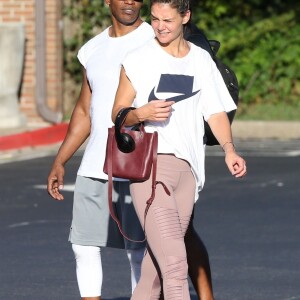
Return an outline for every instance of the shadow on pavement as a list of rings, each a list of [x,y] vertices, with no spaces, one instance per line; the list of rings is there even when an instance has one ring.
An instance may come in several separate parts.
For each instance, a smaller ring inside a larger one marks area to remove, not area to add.
[[[102,300],[130,300],[130,298],[126,297],[119,297],[117,298],[106,298]],[[193,295],[191,295],[191,300],[197,300],[198,299],[197,296]]]

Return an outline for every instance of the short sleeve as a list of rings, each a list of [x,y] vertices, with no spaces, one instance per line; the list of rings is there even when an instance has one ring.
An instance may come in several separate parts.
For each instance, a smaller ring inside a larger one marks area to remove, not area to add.
[[[237,108],[226,86],[221,74],[216,65],[208,54],[207,65],[207,71],[202,88],[201,94],[203,109],[203,115],[205,120],[207,121],[211,115],[224,111],[227,112],[234,110]]]
[[[127,54],[127,55],[122,63],[122,65],[124,68],[126,75],[129,79],[134,89],[137,90],[138,82],[138,76],[139,72],[137,62],[136,56],[131,53]]]
[[[81,63],[84,68],[86,68],[86,60],[85,49],[83,45],[79,50],[77,56],[78,59],[80,63]]]

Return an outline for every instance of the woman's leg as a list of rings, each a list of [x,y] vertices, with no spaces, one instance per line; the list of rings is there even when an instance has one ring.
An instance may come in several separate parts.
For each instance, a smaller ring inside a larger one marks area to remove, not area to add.
[[[189,166],[185,161],[178,159],[173,156],[160,155],[158,161],[157,180],[164,182],[171,193],[169,197],[160,185],[157,186],[155,199],[148,212],[146,220],[145,229],[148,243],[159,266],[163,280],[164,300],[176,299],[190,299],[187,278],[187,269],[186,252],[184,242],[184,236],[190,217],[194,203],[195,181]],[[144,223],[143,217],[145,206],[145,201],[148,195],[151,191],[151,179],[145,182],[132,184],[131,192],[138,215],[142,224]],[[146,299],[154,299],[149,295],[144,294],[139,300]],[[132,299],[138,299],[134,293]],[[182,193],[185,199],[180,199]]]
[[[74,244],[72,246],[76,262],[76,268],[77,280],[81,296],[83,300],[100,300],[103,276],[102,269],[101,256],[101,252],[100,247],[92,246],[85,246]]]
[[[158,274],[158,270],[156,268],[154,264],[151,256],[149,250],[147,250],[142,263],[141,272],[141,276],[135,289],[133,293],[133,295],[132,299],[138,299],[142,300],[143,299],[156,300],[160,299],[161,289],[161,285],[160,278]]]

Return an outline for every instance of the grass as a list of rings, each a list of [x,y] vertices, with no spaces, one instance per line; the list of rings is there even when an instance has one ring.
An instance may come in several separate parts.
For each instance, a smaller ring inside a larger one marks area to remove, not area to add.
[[[258,104],[249,106],[241,103],[239,103],[237,112],[235,118],[238,120],[254,120],[273,121],[277,120],[284,121],[300,121],[300,104],[292,106],[291,105],[287,105],[283,103],[274,105],[270,104]]]

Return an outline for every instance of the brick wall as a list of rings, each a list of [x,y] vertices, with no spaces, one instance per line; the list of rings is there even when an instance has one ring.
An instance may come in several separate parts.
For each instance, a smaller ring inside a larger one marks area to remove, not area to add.
[[[25,34],[26,36],[24,69],[20,93],[20,109],[26,117],[28,127],[41,127],[47,125],[47,122],[41,117],[37,111],[35,95],[35,6],[35,0],[0,0],[0,23],[22,22],[25,26]],[[63,86],[62,77],[62,31],[61,24],[62,0],[45,0],[46,8],[46,49],[47,102],[48,106],[54,111],[61,110],[62,104]]]

